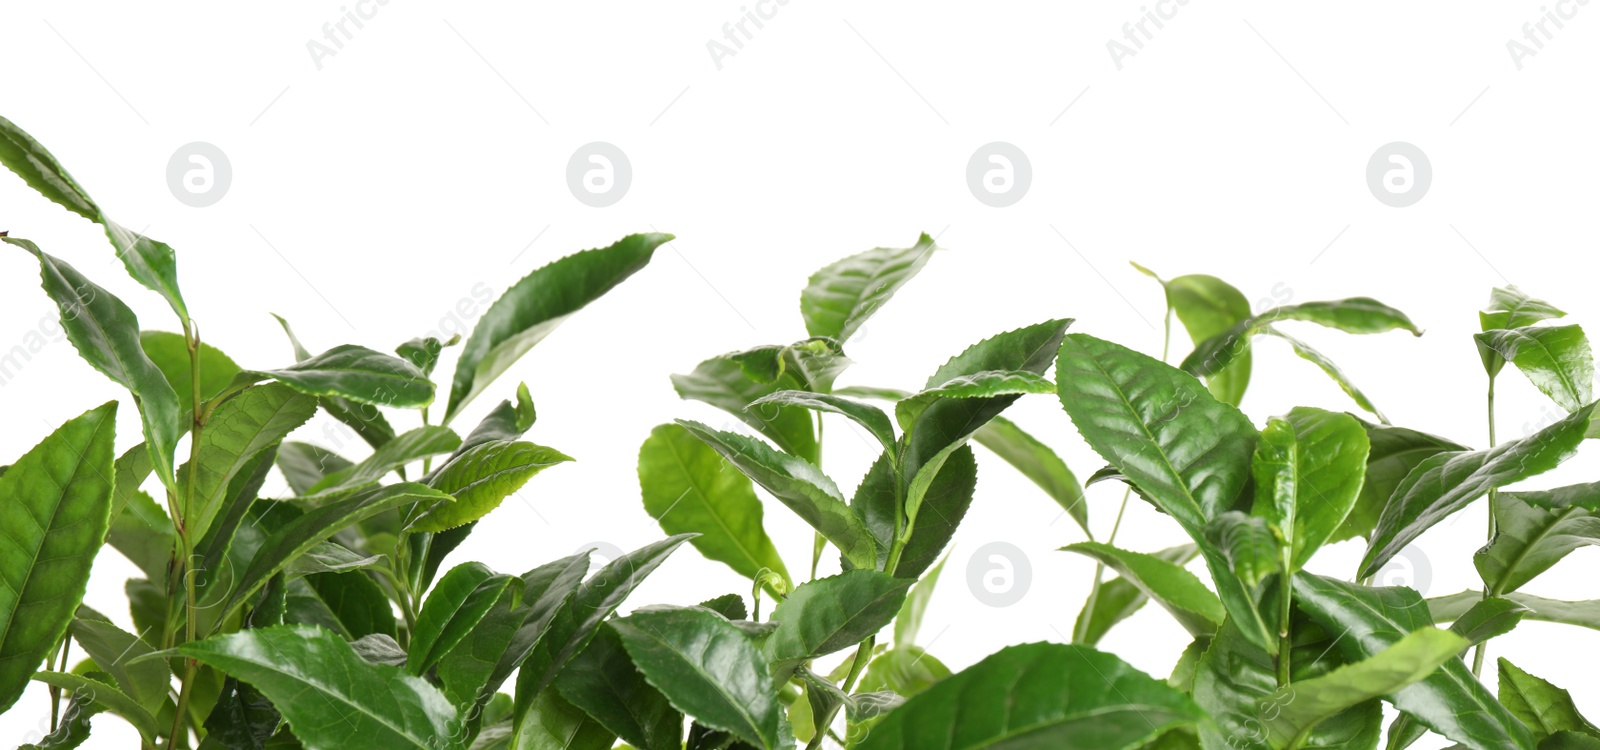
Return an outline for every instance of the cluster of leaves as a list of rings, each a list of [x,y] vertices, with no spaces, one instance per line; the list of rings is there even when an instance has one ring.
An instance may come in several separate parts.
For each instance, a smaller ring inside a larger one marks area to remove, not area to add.
[[[51,693],[53,731],[37,748],[79,747],[102,712],[129,722],[149,749],[329,748],[726,750],[837,746],[867,750],[1050,747],[1136,749],[1375,748],[1384,735],[1382,702],[1396,708],[1386,746],[1403,749],[1430,731],[1473,750],[1600,748],[1600,734],[1563,690],[1500,659],[1498,697],[1479,683],[1486,643],[1528,618],[1600,628],[1600,603],[1547,600],[1518,590],[1575,548],[1600,541],[1600,484],[1501,493],[1498,489],[1556,467],[1593,434],[1592,356],[1581,328],[1548,323],[1564,313],[1511,287],[1495,290],[1476,341],[1489,381],[1490,446],[1482,451],[1390,423],[1331,360],[1278,325],[1306,321],[1349,333],[1421,332],[1405,314],[1367,297],[1293,304],[1253,313],[1239,290],[1210,275],[1160,279],[1168,305],[1195,345],[1178,367],[1070,328],[1070,319],[1047,320],[985,338],[947,360],[916,391],[834,384],[849,366],[848,340],[938,252],[933,239],[856,254],[817,271],[800,294],[806,339],[713,356],[671,380],[679,395],[724,411],[743,426],[680,420],[654,428],[638,451],[642,505],[668,536],[593,569],[588,551],[509,575],[475,562],[443,565],[478,522],[541,470],[572,459],[524,438],[537,417],[525,384],[464,435],[449,427],[467,405],[562,321],[643,268],[668,235],[647,233],[561,259],[529,274],[492,305],[467,340],[411,339],[388,354],[349,344],[312,355],[283,321],[293,363],[249,370],[200,338],[179,290],[172,248],[114,224],[44,148],[0,118],[0,161],[49,199],[101,225],[133,278],[168,301],[182,332],[145,331],[125,303],[26,239],[0,238],[30,254],[80,356],[131,393],[143,440],[116,454],[114,401],[72,419],[0,473],[0,707],[10,708],[31,681]],[[916,641],[949,545],[976,496],[976,442],[1033,482],[1079,524],[1087,540],[1064,547],[1096,563],[1071,643],[1016,644],[955,673]],[[1019,398],[1054,394],[1086,443],[1108,463],[1087,480],[1124,482],[1123,509],[1135,493],[1189,535],[1189,544],[1145,554],[1093,537],[1083,484],[1052,449],[1001,414]],[[1367,583],[1430,526],[1487,496],[1491,541],[1474,557],[1484,588],[1430,601],[1408,588]],[[1332,378],[1372,418],[1302,406],[1257,426],[1239,410],[1259,336],[1281,340]],[[751,589],[692,604],[622,607],[638,586],[684,543],[749,580]],[[1156,679],[1095,648],[1106,632],[1153,601],[1194,637],[1167,679]],[[1494,381],[1509,362],[1569,414],[1520,440],[1494,441]],[[144,573],[126,584],[132,632],[81,603],[94,559],[107,543]],[[822,470],[823,414],[847,420],[878,454],[849,496]],[[763,526],[768,495],[816,531],[809,566],[790,567]],[[358,462],[288,436],[320,410],[352,428],[373,450]],[[1359,538],[1369,546],[1353,582],[1305,570],[1323,545]],[[435,366],[461,343],[443,419],[431,424]],[[286,479],[289,497],[259,496],[274,468]],[[389,418],[417,410],[420,426],[397,432]]]

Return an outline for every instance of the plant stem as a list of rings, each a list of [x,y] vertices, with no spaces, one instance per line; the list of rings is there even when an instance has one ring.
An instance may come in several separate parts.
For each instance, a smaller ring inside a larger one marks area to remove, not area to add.
[[[1487,421],[1489,446],[1492,450],[1497,444],[1495,417],[1495,377],[1490,375],[1486,398]],[[1497,534],[1497,522],[1493,512],[1498,492],[1497,488],[1491,488],[1488,492],[1488,539],[1491,543]],[[1473,677],[1480,677],[1485,659],[1487,640],[1478,642],[1474,649],[1473,660]],[[1483,595],[1485,599],[1492,593],[1486,585]]]
[[[849,672],[841,688],[845,694],[849,694],[857,680],[871,658],[872,652],[875,646],[875,635],[861,642],[858,647]],[[834,706],[825,716],[816,717],[816,733],[808,744],[806,750],[818,750],[829,726],[837,714],[838,706]]]
[[[58,727],[60,701],[62,694],[61,688],[49,686],[49,691],[51,702],[51,715],[50,728],[52,733],[56,731]],[[63,636],[59,649],[59,657],[57,671],[67,672],[68,653],[71,641],[70,633]],[[49,659],[45,664],[49,665]]]
[[[197,593],[193,567],[193,558],[195,541],[190,523],[194,515],[194,498],[197,472],[192,467],[185,483],[182,515],[173,519],[178,532],[183,555],[175,572],[182,577],[184,584],[184,613],[186,642],[193,642],[196,638]],[[185,319],[184,332],[190,360],[192,418],[190,464],[196,467],[205,423],[201,394],[200,335],[192,320]],[[169,748],[187,746],[186,708],[199,662],[186,657],[182,683],[175,707],[173,724],[169,739]]]

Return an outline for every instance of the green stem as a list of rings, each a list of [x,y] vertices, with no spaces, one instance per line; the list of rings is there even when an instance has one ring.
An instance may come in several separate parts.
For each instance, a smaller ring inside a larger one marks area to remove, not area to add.
[[[50,686],[49,692],[51,701],[51,717],[50,728],[52,733],[58,729],[60,699],[63,693],[60,688]],[[58,651],[59,657],[57,672],[67,672],[68,653],[70,649],[71,637],[70,633],[64,635]]]
[[[190,522],[193,518],[196,472],[190,471],[185,484],[182,516],[173,519],[178,531],[183,556],[175,572],[182,577],[184,585],[184,613],[186,642],[193,642],[196,638],[197,591],[192,568],[195,542]],[[199,354],[200,336],[192,320],[184,320],[184,333],[189,354],[192,392],[192,415],[190,464],[194,465],[198,458],[206,413],[201,410],[201,368]],[[169,736],[169,748],[187,746],[185,715],[189,696],[199,663],[191,658],[185,660],[183,681],[175,707],[173,727]]]
[[[871,636],[860,643],[857,650],[849,672],[841,688],[845,694],[849,694],[854,687],[857,680],[871,658],[875,643],[875,636]],[[826,734],[826,730],[832,723],[837,714],[838,706],[834,706],[823,717],[817,717],[816,727],[816,733],[808,744],[806,750],[818,750]]]
[[[1495,377],[1490,375],[1486,398],[1487,421],[1489,445],[1492,450],[1497,444],[1495,417]],[[1491,488],[1488,492],[1488,539],[1491,543],[1497,534],[1497,522],[1493,512],[1498,492],[1497,488]],[[1487,639],[1475,645],[1473,659],[1473,676],[1480,677],[1486,654]],[[1485,598],[1491,595],[1490,589],[1486,586],[1483,593]]]

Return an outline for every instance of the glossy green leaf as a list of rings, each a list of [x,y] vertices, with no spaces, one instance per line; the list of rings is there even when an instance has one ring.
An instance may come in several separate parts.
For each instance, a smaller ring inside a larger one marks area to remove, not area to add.
[[[1189,698],[1110,655],[1083,646],[1037,643],[1008,647],[920,693],[880,720],[858,746],[861,750],[1035,747],[1078,747],[1117,750],[1136,748],[1169,728],[1204,721],[1204,714]]]
[[[227,613],[256,594],[269,578],[283,571],[293,560],[340,531],[378,513],[412,503],[450,502],[450,496],[416,483],[401,483],[371,489],[309,511],[269,536],[241,575],[222,613]]]
[[[806,408],[771,405],[749,410],[749,405],[767,395],[784,390],[803,389],[803,384],[793,374],[786,374],[766,383],[750,378],[731,354],[702,361],[690,374],[674,374],[671,379],[675,389],[681,398],[710,404],[737,418],[771,440],[782,451],[809,460],[816,460],[819,450],[813,417]]]
[[[1479,314],[1482,331],[1522,328],[1541,321],[1564,317],[1566,313],[1545,301],[1530,297],[1513,284],[1506,287],[1492,289],[1490,303]]]
[[[599,298],[645,266],[659,246],[674,238],[667,233],[630,234],[607,248],[587,250],[560,259],[535,270],[512,286],[484,312],[464,345],[456,366],[445,422],[451,422],[465,406],[517,360],[574,313]]]
[[[180,334],[156,331],[143,331],[140,335],[140,343],[146,354],[162,373],[176,393],[183,414],[192,415],[194,407],[194,389],[189,351],[185,338]],[[241,369],[226,354],[202,341],[198,348],[200,375],[200,396],[203,403],[216,396],[228,387]]]
[[[949,557],[948,553],[908,589],[904,602],[894,619],[894,644],[898,647],[906,647],[913,646],[921,629],[924,617],[943,568]]]
[[[1268,577],[1283,570],[1282,540],[1265,519],[1238,511],[1230,511],[1213,520],[1206,529],[1206,541],[1220,554],[1235,577],[1250,593],[1252,599],[1259,599],[1262,592],[1262,585]]]
[[[32,675],[32,679],[65,691],[68,695],[81,696],[126,720],[136,728],[147,743],[152,741],[158,731],[156,717],[109,682],[89,676],[51,671],[42,671]],[[96,672],[101,677],[106,677],[106,673]]]
[[[1099,542],[1084,542],[1066,546],[1061,549],[1088,556],[1116,571],[1120,577],[1141,590],[1145,595],[1169,611],[1183,627],[1195,636],[1210,636],[1221,625],[1226,613],[1220,601],[1200,580],[1183,568],[1154,556],[1123,550]]]
[[[426,375],[431,375],[444,348],[455,345],[461,340],[459,334],[443,342],[434,337],[417,337],[404,342],[395,349],[395,353],[409,361]]]
[[[165,661],[140,659],[154,652],[140,637],[122,630],[102,615],[87,607],[80,607],[69,628],[68,632],[101,671],[107,673],[122,692],[152,714],[158,713],[167,699],[168,689],[173,676]]]
[[[532,705],[524,724],[514,728],[508,747],[518,750],[608,750],[618,738],[599,722],[565,700],[553,688],[543,691],[532,699]]]
[[[1201,342],[1182,363],[1181,369],[1197,376],[1210,375],[1227,366],[1240,352],[1244,351],[1249,339],[1264,326],[1283,321],[1305,321],[1355,334],[1373,334],[1403,329],[1420,337],[1422,331],[1402,312],[1370,298],[1356,297],[1339,300],[1312,302],[1276,307],[1241,321],[1226,331]]]
[[[1470,451],[1467,447],[1439,437],[1406,428],[1361,422],[1370,443],[1364,482],[1356,503],[1339,529],[1328,539],[1329,543],[1360,537],[1369,537],[1394,490],[1417,465],[1432,456],[1451,451]]]
[[[1374,530],[1371,543],[1361,565],[1361,576],[1372,576],[1386,562],[1429,528],[1492,489],[1537,475],[1551,469],[1573,455],[1587,433],[1595,404],[1590,404],[1535,433],[1484,451],[1441,453],[1420,462],[1395,489]]]
[[[838,340],[827,337],[814,337],[785,345],[765,345],[725,355],[736,364],[747,378],[757,383],[773,385],[783,383],[788,388],[813,393],[831,393],[835,379],[853,362],[843,354],[842,346]]]
[[[428,406],[434,398],[434,385],[424,374],[408,361],[358,346],[348,344],[335,347],[323,353],[284,368],[273,370],[246,370],[250,376],[274,379],[302,393],[315,396],[344,398],[361,404],[402,408],[416,408]]]
[[[874,570],[858,569],[804,583],[795,588],[774,610],[770,619],[780,624],[766,641],[767,653],[778,668],[789,671],[802,662],[849,648],[874,635],[892,622],[903,604],[912,581]]]
[[[1041,488],[1088,533],[1088,504],[1080,483],[1062,459],[1051,449],[1006,418],[996,416],[972,435],[974,440],[1000,457]]]
[[[1370,443],[1360,423],[1350,415],[1298,406],[1281,419],[1270,420],[1258,443],[1254,460],[1256,487],[1253,514],[1278,527],[1288,548],[1291,574],[1302,568],[1319,548],[1335,533],[1355,504],[1364,481]]]
[[[706,558],[724,563],[738,573],[754,581],[763,569],[777,573],[787,585],[791,582],[787,568],[763,526],[764,510],[748,477],[726,462],[716,451],[680,425],[668,424],[655,427],[639,449],[638,472],[644,507],[667,534],[698,533],[691,542]]]
[[[493,442],[480,445],[458,456],[440,468],[426,480],[428,485],[455,498],[453,503],[441,504],[412,523],[411,528],[417,531],[440,532],[478,520],[496,508],[509,496],[521,488],[531,477],[547,468],[573,459],[551,448],[524,442]]]
[[[1239,290],[1215,276],[1192,274],[1177,277],[1169,281],[1162,281],[1168,305],[1184,326],[1192,341],[1197,346],[1208,339],[1224,332],[1251,315],[1250,303]],[[1207,377],[1207,387],[1218,400],[1234,406],[1239,406],[1247,387],[1251,373],[1251,354],[1246,340],[1230,365]]]
[[[614,627],[602,624],[591,641],[558,676],[555,685],[561,696],[595,719],[608,730],[639,750],[682,750],[683,717],[659,691],[649,684],[633,662]]]
[[[1501,492],[1491,500],[1491,509],[1496,520],[1496,537],[1474,555],[1473,561],[1490,592],[1498,595],[1517,590],[1580,546],[1600,545],[1600,516],[1595,516],[1595,509],[1600,508],[1600,484],[1584,484],[1537,492]]]
[[[1269,335],[1286,341],[1298,356],[1313,363],[1334,381],[1356,404],[1360,408],[1372,414],[1381,422],[1387,424],[1388,420],[1364,392],[1355,385],[1338,365],[1325,355],[1305,342],[1268,326],[1259,331],[1263,335]]]
[[[1541,740],[1558,731],[1569,731],[1581,733],[1600,739],[1600,729],[1588,721],[1578,710],[1569,692],[1554,685],[1517,667],[1503,657],[1498,660],[1499,678],[1499,700],[1509,711],[1534,731],[1536,738]]]
[[[914,521],[899,561],[892,571],[897,577],[915,579],[931,566],[945,550],[973,501],[976,483],[976,461],[971,447],[963,445],[949,455],[928,487],[923,502],[924,509]],[[881,456],[859,485],[851,503],[851,509],[878,542],[879,566],[886,568],[895,530],[895,508],[899,498],[895,485],[895,478],[887,457]]]
[[[176,536],[165,510],[143,491],[134,491],[123,504],[120,514],[115,510],[106,541],[153,580],[164,580],[173,557]],[[120,471],[117,476],[119,483],[122,476]]]
[[[1480,600],[1454,620],[1449,629],[1467,639],[1470,644],[1474,645],[1509,632],[1531,611],[1528,607],[1506,598],[1491,597]]]
[[[888,691],[908,698],[924,691],[952,674],[947,666],[917,645],[897,645],[872,658],[857,688],[858,694]]]
[[[1233,407],[1216,400],[1196,379],[1150,357],[1085,334],[1070,335],[1061,346],[1056,375],[1060,401],[1087,442],[1184,528],[1202,549],[1222,601],[1250,642],[1273,653],[1277,646],[1255,609],[1253,599],[1230,571],[1228,560],[1206,537],[1206,524],[1232,507],[1249,482],[1251,461],[1257,434],[1247,419]]]
[[[324,629],[298,625],[252,629],[182,645],[173,651],[211,665],[253,686],[269,697],[307,748],[338,748],[342,750],[448,749],[461,747],[455,709],[435,687],[394,667],[367,663],[341,639]]]
[[[369,404],[361,404],[340,396],[324,396],[318,401],[329,415],[352,429],[366,442],[374,448],[380,447],[395,437],[395,431],[378,408]],[[305,349],[293,331],[287,320],[274,314],[274,318],[278,321],[290,341],[296,362],[302,363],[313,358],[311,353]]]
[[[44,147],[11,121],[0,116],[0,162],[49,200],[101,225],[131,277],[150,290],[155,291],[166,299],[180,320],[189,318],[177,281],[175,253],[169,246],[125,229],[109,219],[98,206]]]
[[[896,450],[896,440],[893,428],[887,415],[881,410],[873,406],[841,396],[794,390],[785,390],[766,395],[750,404],[749,409],[759,409],[768,405],[801,407],[823,412],[839,414],[850,418],[862,427],[883,446],[885,451],[892,453]]]
[[[94,284],[68,264],[44,253],[30,241],[1,236],[0,241],[20,247],[35,255],[40,262],[42,286],[60,310],[61,322],[68,338],[84,360],[116,383],[128,389],[138,401],[145,439],[156,475],[167,488],[175,488],[173,457],[176,442],[184,429],[178,396],[161,372],[144,352],[139,339],[139,323],[131,309],[108,291]]]
[[[25,743],[18,746],[16,750],[71,750],[79,747],[88,740],[92,729],[90,719],[96,715],[106,710],[105,706],[94,701],[91,692],[75,692],[64,696],[65,702],[60,712],[59,721],[55,729],[35,743]],[[97,673],[90,672],[86,677]],[[104,676],[102,672],[97,676]]]
[[[734,433],[720,431],[690,420],[677,420],[678,424],[725,458],[753,481],[761,486],[782,502],[831,542],[857,567],[872,568],[876,566],[878,554],[872,538],[860,521],[845,503],[836,485],[813,464],[801,458],[777,451],[758,439]]]
[[[800,308],[808,332],[813,336],[826,336],[845,341],[907,282],[921,270],[937,247],[933,238],[924,233],[913,247],[905,248],[877,248],[842,259],[819,270],[811,277],[801,295]]]
[[[627,651],[647,681],[663,693],[674,707],[705,725],[731,733],[762,750],[779,749],[779,725],[784,719],[775,686],[759,651],[744,633],[717,614],[698,608],[648,608],[612,622]]]
[[[194,484],[194,507],[186,514],[199,535],[203,536],[224,508],[230,485],[260,452],[281,441],[287,434],[308,421],[315,412],[316,400],[277,383],[247,389],[218,406],[202,432],[196,459],[185,465],[179,476],[186,483],[192,471]]]
[[[1580,326],[1565,326],[1491,330],[1476,334],[1474,338],[1488,366],[1493,367],[1489,352],[1499,359],[1512,362],[1541,391],[1566,410],[1573,411],[1593,400],[1594,363],[1590,345]]]
[[[33,673],[60,642],[86,590],[92,563],[107,533],[111,503],[116,402],[111,402],[70,420],[12,464],[0,479],[0,608],[0,712],[13,706]]]
[[[1055,385],[1041,375],[1027,371],[988,370],[956,377],[901,400],[896,406],[896,419],[903,429],[909,430],[913,428],[917,419],[932,403],[944,398],[985,398],[997,396],[1055,393]]]
[[[282,721],[282,716],[267,698],[258,690],[230,676],[224,683],[220,696],[205,721],[206,737],[199,750],[265,750]]]
[[[1336,644],[1347,660],[1360,660],[1375,656],[1415,630],[1431,626],[1430,611],[1416,592],[1402,587],[1363,587],[1332,579],[1301,573],[1294,577],[1295,604],[1326,631],[1345,634]],[[1458,659],[1447,659],[1434,674],[1393,694],[1388,700],[1427,728],[1473,750],[1508,748],[1531,750],[1535,743],[1527,728],[1494,699]]]
[[[285,440],[280,446],[275,461],[296,496],[308,494],[310,489],[329,475],[351,468],[353,463],[333,452],[313,444]]]
[[[457,566],[447,573],[432,590],[417,617],[416,625],[411,631],[407,668],[412,674],[422,675],[465,638],[490,610],[513,579],[509,576],[496,574],[486,566],[475,562],[468,562]]]
[[[499,441],[516,441],[532,427],[538,415],[526,385],[522,382],[518,387],[515,402],[506,400],[497,405],[468,435],[456,450],[457,455],[484,443]]]
[[[353,640],[376,634],[394,638],[397,633],[397,623],[389,599],[366,572],[354,571],[345,573],[330,572],[308,575],[304,579],[342,626],[347,639]]]
[[[1506,594],[1503,598],[1527,609],[1522,618],[1529,620],[1559,623],[1600,630],[1600,600],[1571,601],[1552,599],[1519,592]],[[1427,603],[1434,621],[1440,623],[1454,621],[1465,616],[1466,612],[1483,600],[1483,592],[1479,590],[1469,590],[1446,596],[1429,599]]]
[[[1539,750],[1600,750],[1600,740],[1589,735],[1564,730],[1556,732],[1539,744]]]
[[[461,445],[461,438],[447,427],[425,425],[397,436],[377,449],[367,458],[349,468],[326,474],[304,494],[325,497],[334,496],[375,483],[391,472],[403,469],[408,464],[435,456],[452,453]]]
[[[1121,578],[1114,578],[1103,582],[1096,596],[1078,614],[1073,631],[1079,638],[1076,642],[1082,645],[1094,646],[1116,624],[1126,619],[1142,608],[1149,598],[1137,585]],[[1179,567],[1183,566],[1198,556],[1198,547],[1189,543],[1149,554],[1150,556]]]

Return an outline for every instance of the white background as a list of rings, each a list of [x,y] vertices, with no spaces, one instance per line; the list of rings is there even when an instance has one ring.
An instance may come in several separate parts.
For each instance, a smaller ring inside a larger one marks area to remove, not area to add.
[[[1513,282],[1588,322],[1600,317],[1594,286],[1596,47],[1600,11],[1583,7],[1518,71],[1505,45],[1541,16],[1540,2],[1283,4],[1192,1],[1117,69],[1106,45],[1141,15],[1138,2],[981,4],[789,2],[717,69],[706,46],[741,16],[740,2],[479,4],[392,0],[318,69],[306,45],[342,16],[341,3],[5,4],[0,111],[46,144],[115,220],[176,247],[185,295],[206,339],[249,368],[284,366],[291,354],[269,311],[287,316],[313,351],[349,341],[385,351],[415,335],[470,327],[450,315],[480,282],[497,295],[530,270],[566,254],[654,228],[678,235],[643,272],[570,321],[511,370],[457,423],[463,430],[526,379],[540,412],[530,437],[579,459],[535,478],[452,556],[516,573],[597,540],[630,550],[662,535],[640,506],[635,451],[652,426],[682,416],[723,423],[721,414],[677,399],[667,378],[716,353],[803,337],[797,295],[811,271],[850,253],[937,233],[944,251],[847,348],[858,363],[840,382],[915,388],[946,358],[987,335],[1057,316],[1076,317],[1075,329],[1159,353],[1163,297],[1127,260],[1173,275],[1212,272],[1267,303],[1370,295],[1409,312],[1428,334],[1355,337],[1318,329],[1295,331],[1338,360],[1396,423],[1484,445],[1484,379],[1470,337],[1491,287]],[[922,642],[956,670],[1009,643],[1065,639],[1088,587],[1092,563],[1055,549],[1084,537],[1050,500],[993,456],[980,451],[980,486],[929,615]],[[31,257],[0,252],[0,349],[48,341],[0,390],[0,463],[15,459],[60,423],[121,393],[59,339]],[[177,329],[163,301],[127,278],[98,229],[0,173],[0,229],[34,240],[128,301],[148,329]],[[1600,718],[1592,631],[1529,622],[1490,651],[1569,689]],[[1245,410],[1257,423],[1296,404],[1353,409],[1338,388],[1277,341],[1262,342]],[[1477,585],[1469,554],[1483,543],[1485,506],[1480,502],[1419,540],[1432,575],[1414,584],[1435,597]],[[1433,185],[1417,205],[1394,209],[1375,200],[1364,181],[1368,157],[1390,141],[1415,143],[1432,161]],[[632,161],[632,188],[614,207],[590,208],[569,193],[564,170],[575,149],[594,140],[617,144]],[[992,209],[969,193],[964,170],[977,147],[1004,140],[1027,152],[1034,181],[1017,205]],[[181,145],[215,143],[231,160],[232,186],[216,206],[191,209],[168,192],[166,163]],[[1032,585],[1016,606],[990,609],[968,591],[970,553],[993,540],[1017,545],[1031,563]],[[629,603],[693,602],[749,586],[685,547]],[[1149,606],[1101,644],[1142,669],[1163,677],[1188,639],[1161,609]],[[1061,452],[1081,478],[1101,467],[1051,397],[1028,397],[1010,415]],[[1557,410],[1511,369],[1501,380],[1500,435],[1510,439],[1556,416]],[[1600,597],[1593,550],[1580,550],[1525,589],[1572,600]],[[873,450],[830,416],[825,466],[849,493]],[[97,562],[86,602],[127,622],[121,583],[136,570],[109,549]],[[1183,541],[1176,526],[1135,501],[1118,544],[1149,551]],[[786,508],[769,501],[766,524],[793,571],[804,570],[812,535]],[[0,747],[24,741],[49,715],[41,688],[0,718]],[[365,448],[320,417],[295,436],[360,457]],[[1359,540],[1324,550],[1312,569],[1348,578],[1363,550]],[[1107,483],[1089,490],[1096,534],[1107,533],[1121,491]],[[1529,487],[1594,479],[1593,450]],[[94,746],[124,746],[133,735],[113,719],[98,719]],[[138,441],[133,409],[122,410],[118,450]],[[1173,359],[1189,350],[1179,328]]]

